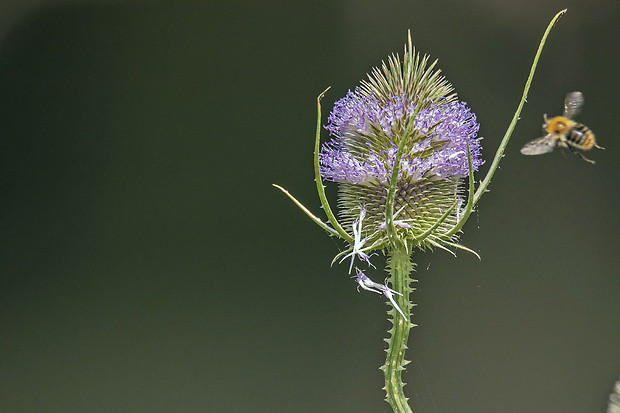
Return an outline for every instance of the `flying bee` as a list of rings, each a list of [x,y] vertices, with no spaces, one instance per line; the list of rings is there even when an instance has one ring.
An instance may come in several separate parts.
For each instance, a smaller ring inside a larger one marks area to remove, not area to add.
[[[571,118],[579,113],[584,103],[584,98],[581,92],[576,91],[567,94],[565,99],[563,115],[548,119],[545,113],[544,120],[543,130],[547,135],[527,142],[521,149],[521,153],[525,155],[538,155],[551,152],[555,147],[566,148],[588,162],[594,164],[595,162],[587,158],[576,150],[589,150],[595,147],[599,149],[604,149],[596,144],[595,137],[592,131],[586,126],[580,123],[574,122]]]

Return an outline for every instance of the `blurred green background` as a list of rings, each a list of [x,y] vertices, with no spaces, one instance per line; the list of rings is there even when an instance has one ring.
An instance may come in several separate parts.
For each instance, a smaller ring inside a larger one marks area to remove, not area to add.
[[[515,1],[353,1],[177,2],[2,0],[0,12],[0,412],[390,412],[381,388],[386,329],[385,303],[375,294],[357,292],[345,265],[329,265],[343,244],[328,237],[270,184],[282,184],[315,212],[320,212],[313,181],[312,160],[316,96],[330,84],[323,113],[393,51],[401,54],[409,28],[418,50],[439,59],[439,66],[478,117],[486,160],[490,160],[514,112],[541,35],[556,11],[569,9],[550,36],[517,130],[490,188],[464,230],[462,243],[479,252],[483,260],[461,251],[456,259],[444,251],[418,253],[416,303],[405,389],[416,412],[604,412],[609,391],[620,370],[620,277],[618,253],[620,187],[618,129],[620,4],[617,0]],[[588,153],[598,163],[592,166],[571,155],[520,156],[518,149],[527,141],[541,135],[542,113],[559,114],[566,92],[581,89],[587,101],[580,120],[593,129],[605,150]],[[377,281],[385,276],[379,269],[368,274]],[[336,186],[328,189],[335,204]]]

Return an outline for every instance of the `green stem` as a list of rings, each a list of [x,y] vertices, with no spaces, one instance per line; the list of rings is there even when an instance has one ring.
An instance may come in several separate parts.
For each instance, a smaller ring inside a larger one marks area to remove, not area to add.
[[[505,149],[515,128],[516,124],[520,118],[521,111],[526,101],[536,68],[547,38],[551,30],[560,17],[566,12],[566,8],[556,14],[549,24],[541,40],[527,79],[520,102],[511,122],[502,140],[494,158],[490,168],[485,177],[481,182],[474,196],[473,205],[477,204],[482,195],[486,190],[495,172],[499,165],[499,163],[504,154]]]
[[[316,132],[314,154],[314,164],[315,180],[318,194],[323,208],[331,224],[340,237],[351,244],[353,244],[354,240],[342,227],[333,213],[326,196],[325,191],[325,187],[322,182],[322,178],[320,172],[320,164],[319,160],[320,146],[321,118],[321,106],[320,102],[324,95],[331,87],[331,85],[317,97],[317,117]]]
[[[413,280],[409,277],[415,268],[405,247],[392,249],[388,261],[390,276],[390,282],[393,289],[403,295],[395,295],[394,298],[408,319],[405,320],[393,307],[387,313],[392,316],[393,327],[389,332],[392,336],[387,341],[389,345],[387,350],[386,363],[381,367],[385,375],[385,383],[386,399],[395,413],[412,413],[403,391],[404,384],[401,377],[406,365],[405,355],[410,330],[413,326],[409,319],[412,306],[409,296],[412,291],[411,284]]]

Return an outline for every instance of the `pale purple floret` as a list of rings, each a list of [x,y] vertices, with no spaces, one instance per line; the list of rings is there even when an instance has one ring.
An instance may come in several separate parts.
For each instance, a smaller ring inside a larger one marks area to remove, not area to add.
[[[388,139],[401,131],[399,127],[404,129],[402,119],[405,112],[409,116],[414,113],[415,105],[405,96],[393,96],[383,104],[375,96],[363,96],[358,88],[355,92],[349,91],[345,97],[336,102],[328,120],[326,128],[332,136],[332,140],[324,145],[320,154],[321,172],[323,178],[331,181],[358,184],[374,179],[380,182],[387,182],[397,151],[397,145],[392,142],[385,142],[386,149],[377,152],[371,148],[366,153],[350,152],[349,141],[352,136],[367,135],[374,133],[371,126],[384,132]],[[481,158],[479,138],[476,137],[479,127],[475,116],[463,102],[440,102],[420,111],[414,121],[414,126],[422,135],[428,134],[408,152],[415,153],[429,148],[432,142],[443,141],[448,142],[440,149],[423,158],[404,154],[401,160],[400,171],[414,179],[420,178],[429,171],[435,175],[446,179],[454,177],[462,178],[468,176],[467,142],[469,142],[474,172],[483,162]]]

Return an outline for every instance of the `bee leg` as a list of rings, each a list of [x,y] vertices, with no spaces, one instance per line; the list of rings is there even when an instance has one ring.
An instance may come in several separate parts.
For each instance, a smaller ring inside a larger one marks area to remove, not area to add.
[[[592,164],[595,164],[596,162],[585,157],[582,153],[575,151],[574,152],[575,154],[585,161]]]
[[[585,161],[592,164],[595,164],[596,162],[585,157],[583,154],[577,152],[575,153]]]
[[[596,162],[587,158],[581,153],[574,149],[572,146],[568,145],[568,149],[573,153],[578,156],[583,160],[589,163],[593,164],[597,163]]]
[[[594,147],[598,149],[605,150],[605,148],[600,146],[598,146],[595,142]]]

